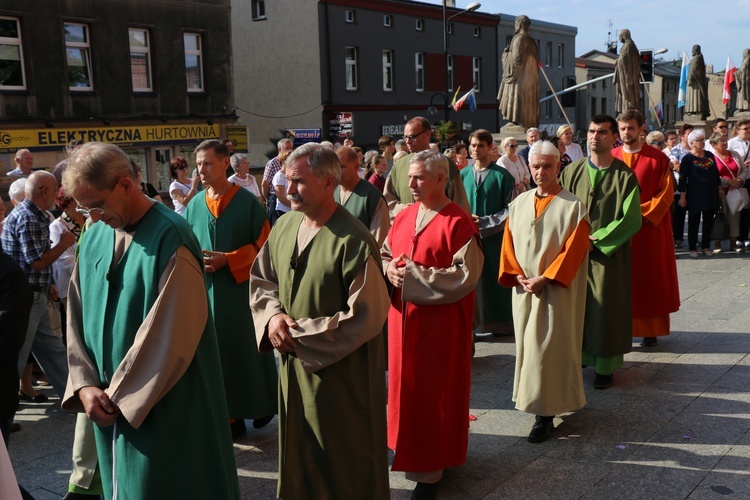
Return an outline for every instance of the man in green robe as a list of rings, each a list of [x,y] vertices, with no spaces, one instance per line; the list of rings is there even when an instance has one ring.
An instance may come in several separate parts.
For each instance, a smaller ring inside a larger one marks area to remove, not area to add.
[[[358,171],[359,167],[358,155],[352,147],[342,146],[335,150],[341,164],[341,174],[340,181],[334,192],[334,200],[348,211],[367,227],[380,248],[387,235],[390,225],[390,220],[387,206],[380,190],[369,182],[359,177]]]
[[[262,206],[251,193],[229,182],[225,174],[230,159],[226,146],[218,140],[206,140],[195,149],[196,166],[205,190],[193,198],[183,214],[195,233],[202,249],[211,308],[218,340],[225,386],[233,437],[237,437],[246,433],[245,419],[254,419],[253,426],[258,429],[268,424],[277,410],[277,373],[274,356],[259,353],[255,344],[255,334],[249,306],[249,270],[270,231],[266,213]]]
[[[624,354],[632,350],[632,290],[630,239],[641,228],[640,192],[636,176],[626,164],[612,156],[612,146],[618,134],[617,122],[609,115],[598,115],[591,119],[588,130],[587,139],[590,156],[570,164],[561,175],[560,184],[580,199],[588,209],[591,222],[590,245],[582,365],[595,367],[596,376],[592,387],[605,390],[613,384],[613,372],[624,363]]]
[[[278,220],[251,270],[251,304],[259,350],[263,352],[278,351],[280,355],[279,414],[279,475],[277,497],[289,500],[316,498],[350,498],[389,499],[383,340],[381,332],[389,307],[389,298],[379,262],[379,249],[367,229],[333,199],[333,193],[342,171],[335,152],[317,144],[307,144],[294,151],[286,161],[285,174],[289,182],[287,193],[294,210]]]
[[[70,157],[62,186],[94,222],[79,241],[79,256],[71,281],[68,298],[68,348],[69,376],[62,406],[67,411],[85,412],[96,425],[95,438],[105,497],[149,499],[176,498],[239,498],[239,488],[228,422],[218,349],[208,304],[199,244],[185,219],[143,195],[126,154],[114,145],[94,142],[82,146]]]
[[[511,173],[490,160],[490,148],[494,141],[488,130],[478,129],[469,136],[469,149],[475,164],[462,170],[460,174],[467,196],[473,220],[478,226],[485,256],[481,279],[477,286],[477,310],[479,318],[475,323],[475,331],[499,335],[513,333],[511,294],[511,290],[501,286],[498,282],[500,258],[504,226],[508,215],[508,206],[512,198],[515,180]]]
[[[417,116],[407,122],[404,129],[404,139],[408,148],[409,154],[395,162],[385,183],[384,196],[389,209],[391,222],[398,213],[413,203],[414,199],[409,186],[410,181],[408,173],[411,158],[417,153],[430,148],[431,124],[426,118]],[[466,193],[457,168],[454,162],[449,159],[449,177],[446,187],[446,194],[450,200],[456,203],[470,214]]]

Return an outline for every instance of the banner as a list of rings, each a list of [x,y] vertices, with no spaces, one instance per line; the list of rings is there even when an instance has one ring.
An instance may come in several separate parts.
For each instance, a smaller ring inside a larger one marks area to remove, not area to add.
[[[218,125],[209,125],[204,122],[200,124],[133,126],[113,126],[90,128],[0,129],[0,153],[11,153],[24,148],[32,151],[62,151],[71,140],[78,140],[84,142],[104,142],[114,144],[123,147],[165,145],[172,144],[197,144],[206,139],[218,139],[220,135],[220,129]]]

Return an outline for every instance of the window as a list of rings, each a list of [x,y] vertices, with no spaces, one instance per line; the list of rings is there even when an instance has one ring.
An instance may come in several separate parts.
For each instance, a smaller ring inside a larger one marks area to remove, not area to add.
[[[23,60],[23,51],[19,20],[16,18],[0,17],[0,89],[9,90],[22,90],[26,88],[25,75]]]
[[[418,31],[423,31],[424,22],[423,19],[416,19],[415,28]]]
[[[346,80],[346,90],[357,90],[358,88],[357,53],[358,51],[356,47],[345,47]]]
[[[477,57],[472,57],[472,69],[473,85],[477,92],[481,91],[481,58]]]
[[[479,38],[481,35],[481,28],[479,27],[474,27],[473,34],[474,32],[474,37]]]
[[[64,27],[66,50],[68,83],[70,90],[93,90],[93,86],[91,68],[89,30],[88,26],[83,24],[69,23],[65,23]]]
[[[348,23],[355,23],[356,21],[356,15],[355,11],[351,10],[346,10],[345,13],[345,22]]]
[[[600,113],[608,113],[609,111],[607,108],[607,99],[605,98],[601,98],[601,109]]]
[[[389,50],[383,50],[382,53],[383,79],[383,91],[393,91],[393,51]]]
[[[448,80],[449,86],[449,90],[452,91],[454,90],[454,60],[453,55],[448,55],[447,62]]]
[[[251,0],[251,14],[253,20],[263,20],[267,19],[265,12],[265,0]]]
[[[601,81],[602,85],[602,89],[605,90],[607,87],[607,80],[605,79]]]
[[[553,99],[548,99],[545,103],[545,116],[547,119],[551,119],[553,111],[551,110],[553,109],[552,105]],[[552,92],[550,91],[546,91],[546,97],[550,97],[552,96]]]
[[[547,42],[545,46],[545,64],[546,68],[551,66],[552,56],[552,42]]]
[[[596,99],[595,97],[591,97],[591,105],[590,114],[591,116],[595,116],[597,114],[596,109]]]
[[[202,65],[203,61],[202,54],[202,35],[195,33],[184,33],[185,60],[185,64],[187,84],[187,92],[201,92],[204,90],[203,71]]]
[[[416,87],[416,91],[420,92],[424,91],[425,76],[424,59],[424,53],[415,53],[415,65]]]
[[[129,28],[130,59],[131,76],[133,91],[153,91],[150,51],[149,31],[144,29]]]
[[[563,68],[564,64],[564,44],[560,43],[562,44],[558,44],[558,68]]]
[[[392,27],[392,16],[390,15],[384,15],[383,18],[383,23],[384,27]]]

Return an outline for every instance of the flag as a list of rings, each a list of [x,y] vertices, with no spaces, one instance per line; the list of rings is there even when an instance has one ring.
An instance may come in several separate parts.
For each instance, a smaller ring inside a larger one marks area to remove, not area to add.
[[[457,97],[461,87],[459,85],[454,95],[450,105],[451,107],[455,107]]]
[[[658,121],[656,122],[661,123],[663,119],[663,104],[662,106],[663,101],[661,101],[655,105],[651,107],[651,116],[653,121]]]
[[[474,112],[476,109],[475,88],[471,88],[473,89],[460,98],[453,106],[455,111],[459,111],[463,107],[464,103],[468,103],[472,112]]]
[[[725,105],[729,102],[731,95],[731,84],[736,80],[734,75],[737,70],[730,56],[728,56],[724,78],[722,94],[722,101]]]
[[[686,53],[684,50],[683,55],[682,64],[681,68],[679,85],[678,98],[678,108],[684,107],[686,103],[687,85],[687,77],[689,70],[690,64]]]

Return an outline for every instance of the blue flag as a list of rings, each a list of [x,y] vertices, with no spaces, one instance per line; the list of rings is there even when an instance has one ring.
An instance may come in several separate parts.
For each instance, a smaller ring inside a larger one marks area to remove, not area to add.
[[[682,64],[681,68],[679,85],[678,98],[678,103],[677,108],[684,107],[686,103],[687,85],[687,77],[689,70],[690,64],[686,53],[684,50],[683,55]]]

